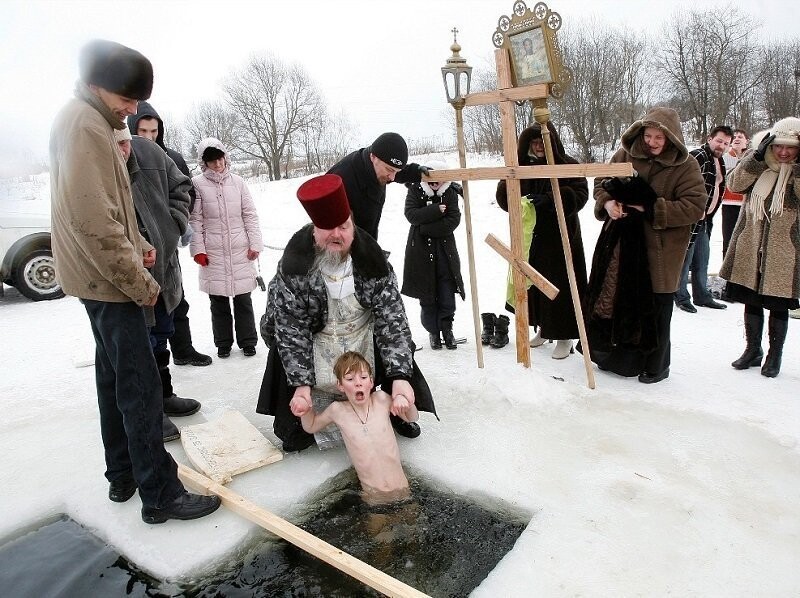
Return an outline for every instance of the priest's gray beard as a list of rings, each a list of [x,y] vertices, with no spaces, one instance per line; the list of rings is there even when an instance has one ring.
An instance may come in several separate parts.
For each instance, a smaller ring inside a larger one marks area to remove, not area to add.
[[[349,252],[337,251],[330,251],[314,245],[315,257],[313,264],[313,269],[322,271],[333,272],[342,267],[346,262],[349,256]]]

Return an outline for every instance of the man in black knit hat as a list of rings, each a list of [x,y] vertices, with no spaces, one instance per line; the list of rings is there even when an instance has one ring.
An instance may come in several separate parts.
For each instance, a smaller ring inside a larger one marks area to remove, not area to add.
[[[427,174],[428,169],[415,163],[408,163],[408,149],[405,140],[398,133],[388,132],[382,134],[368,147],[357,150],[349,154],[329,169],[328,173],[337,174],[342,178],[346,193],[349,199],[355,225],[361,228],[377,240],[378,230],[386,195],[386,185],[392,182],[405,183],[421,182],[421,174]]]
[[[208,514],[220,507],[219,497],[188,494],[177,477],[177,466],[162,444],[162,388],[152,351],[143,306],[155,306],[161,288],[147,269],[155,265],[155,250],[139,233],[127,171],[114,138],[114,131],[124,129],[124,118],[136,112],[138,101],[150,97],[154,76],[150,61],[139,52],[111,41],[95,40],[85,45],[80,54],[80,77],[73,98],[59,112],[53,124],[50,137],[52,245],[58,279],[65,293],[79,298],[87,311],[96,343],[95,377],[110,501],[125,502],[138,490],[142,501],[142,519],[152,524],[172,519],[194,519]]]

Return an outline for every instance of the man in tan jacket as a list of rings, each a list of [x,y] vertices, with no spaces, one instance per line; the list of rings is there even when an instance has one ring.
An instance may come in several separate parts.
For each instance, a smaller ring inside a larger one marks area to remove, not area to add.
[[[155,249],[139,234],[127,170],[114,140],[114,129],[124,129],[124,117],[136,113],[138,101],[149,98],[154,77],[150,61],[136,51],[111,41],[93,40],[80,51],[80,76],[73,98],[60,110],[52,126],[50,144],[52,224],[52,245],[58,279],[65,293],[80,298],[87,312],[96,342],[96,384],[110,501],[125,502],[139,489],[144,522],[161,523],[169,519],[193,519],[213,512],[220,504],[219,498],[188,494],[178,479],[176,464],[162,444],[162,389],[149,338],[143,307],[155,305],[161,289],[147,269],[155,263]]]

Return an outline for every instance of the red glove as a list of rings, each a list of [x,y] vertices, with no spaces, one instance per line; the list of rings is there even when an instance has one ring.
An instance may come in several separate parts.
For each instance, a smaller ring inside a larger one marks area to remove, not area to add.
[[[208,266],[209,262],[207,254],[203,253],[197,253],[193,258],[196,263],[202,266]]]

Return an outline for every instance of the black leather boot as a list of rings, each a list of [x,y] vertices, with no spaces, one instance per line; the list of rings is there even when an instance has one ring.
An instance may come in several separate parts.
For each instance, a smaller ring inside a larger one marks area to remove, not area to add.
[[[448,350],[453,350],[457,349],[457,345],[453,334],[452,325],[453,325],[452,321],[444,321],[444,319],[441,323],[441,332],[443,340],[445,345]]]
[[[770,314],[768,325],[769,344],[769,349],[761,371],[762,376],[774,378],[779,374],[782,360],[782,352],[788,329],[788,320],[780,320]]]
[[[736,369],[742,370],[761,365],[763,357],[763,351],[761,346],[764,318],[763,314],[752,314],[745,312],[744,322],[746,341],[746,348],[743,354],[730,365]]]
[[[481,341],[483,345],[490,345],[495,332],[496,315],[492,313],[482,313],[481,316],[483,327],[481,335]]]
[[[510,321],[509,317],[502,315],[496,317],[494,335],[491,340],[491,346],[495,348],[500,348],[506,346],[509,342],[508,330]]]
[[[201,406],[199,402],[193,399],[179,397],[174,392],[171,380],[171,374],[169,369],[170,357],[170,352],[167,350],[154,351],[154,354],[158,368],[163,390],[163,410],[166,415],[175,416],[186,416],[191,415],[200,410]]]
[[[436,350],[441,350],[442,346],[441,338],[439,334],[429,333],[429,337],[431,349]]]

